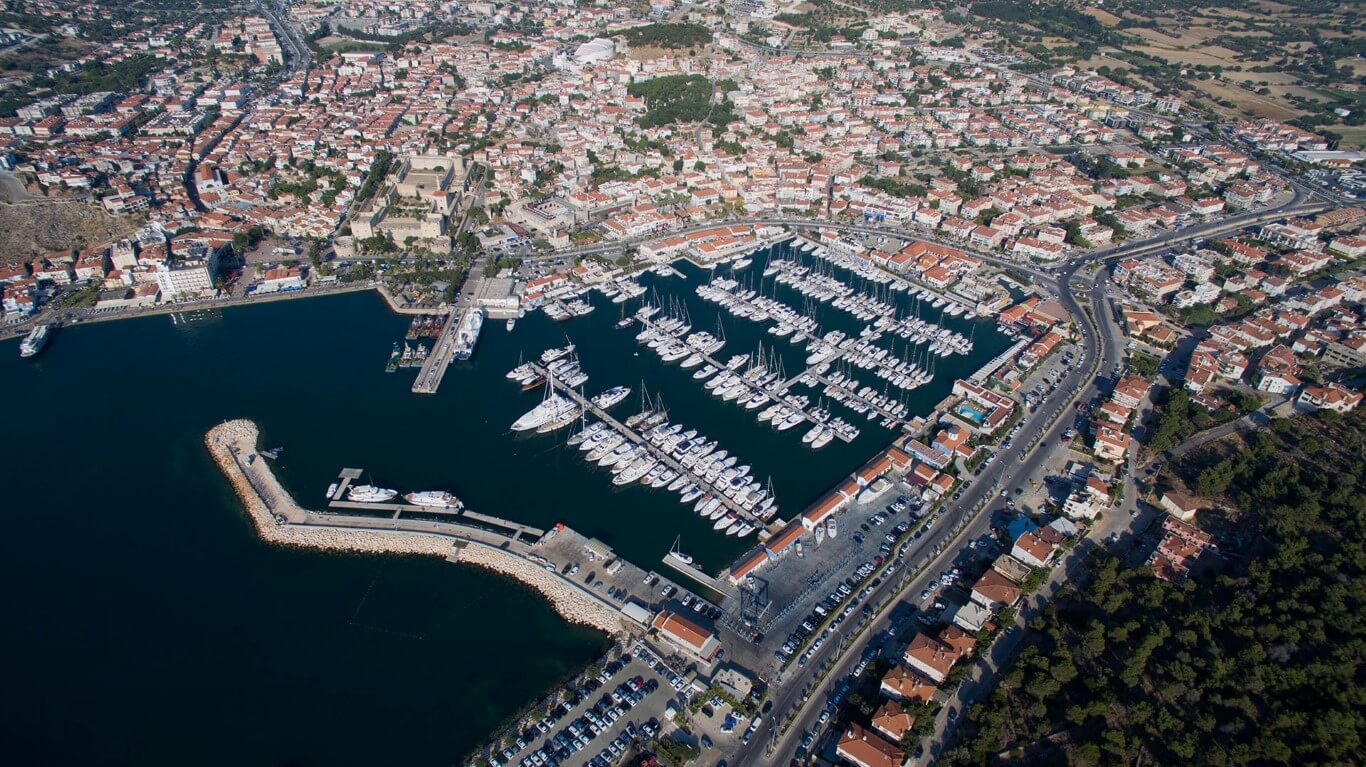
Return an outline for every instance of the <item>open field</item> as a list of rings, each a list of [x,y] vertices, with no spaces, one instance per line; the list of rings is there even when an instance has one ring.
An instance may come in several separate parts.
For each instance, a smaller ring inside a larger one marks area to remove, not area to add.
[[[1299,116],[1301,112],[1290,107],[1276,99],[1258,94],[1239,87],[1213,81],[1192,80],[1190,84],[1211,97],[1231,101],[1241,110],[1247,114],[1276,120],[1288,120]]]
[[[319,39],[316,44],[329,51],[338,52],[380,50],[384,50],[387,46],[383,43],[372,41],[365,41],[337,35],[330,35]]]
[[[1247,67],[1265,63],[1255,61],[1251,62],[1239,61],[1235,52],[1224,47],[1195,44],[1195,48],[1182,48],[1153,45],[1132,46],[1133,50],[1175,65],[1199,65],[1228,67],[1238,65]]]
[[[1339,134],[1343,137],[1338,148],[1345,150],[1360,149],[1366,148],[1366,126],[1329,125],[1324,128]]]
[[[1083,10],[1101,23],[1107,26],[1117,26],[1120,22],[1120,18],[1117,16],[1099,8],[1087,8]]]
[[[1219,32],[1201,27],[1181,29],[1173,25],[1162,29],[1137,28],[1127,31],[1131,34],[1148,41],[1155,47],[1174,49],[1201,45],[1211,38],[1218,36]]]

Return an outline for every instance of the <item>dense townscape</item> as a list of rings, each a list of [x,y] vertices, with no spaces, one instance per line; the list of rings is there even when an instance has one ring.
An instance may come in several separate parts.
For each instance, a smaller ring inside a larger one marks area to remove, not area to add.
[[[466,509],[448,493],[386,491],[343,471],[320,512],[290,498],[247,420],[217,426],[206,442],[265,540],[289,546],[438,556],[483,566],[531,585],[566,617],[614,636],[607,659],[519,713],[460,762],[475,765],[1137,764],[1352,764],[1361,746],[1360,631],[1350,605],[1361,600],[1362,405],[1366,365],[1366,242],[1361,114],[1366,51],[1355,10],[1300,2],[1253,4],[1285,22],[1269,33],[1257,15],[1215,3],[940,3],[899,0],[502,1],[259,0],[255,2],[7,0],[0,32],[0,335],[21,337],[26,358],[80,324],[372,289],[413,323],[385,369],[419,368],[412,392],[434,395],[447,368],[471,360],[486,323],[552,320],[572,329],[601,305],[647,360],[691,371],[698,390],[813,449],[858,444],[863,456],[818,497],[794,500],[726,446],[625,385],[586,397],[591,355],[584,347],[534,348],[506,378],[543,398],[511,431],[570,434],[564,445],[624,484],[678,493],[684,505],[748,547],[724,570],[706,573],[675,546],[667,582],[564,523],[548,532]],[[757,350],[736,349],[726,327],[763,330]],[[917,403],[915,390],[932,385],[943,399]],[[1318,11],[1332,23],[1302,32]],[[631,417],[608,411],[643,399]]]

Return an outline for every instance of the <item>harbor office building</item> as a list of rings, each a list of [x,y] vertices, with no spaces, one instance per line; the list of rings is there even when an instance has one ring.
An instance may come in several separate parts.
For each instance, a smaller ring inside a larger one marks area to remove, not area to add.
[[[661,610],[651,623],[651,627],[661,639],[690,656],[706,664],[710,664],[715,661],[721,648],[720,643],[715,634],[684,616],[668,610]]]

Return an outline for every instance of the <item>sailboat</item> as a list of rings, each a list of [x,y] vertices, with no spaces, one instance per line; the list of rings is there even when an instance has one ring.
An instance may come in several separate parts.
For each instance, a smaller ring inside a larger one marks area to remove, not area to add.
[[[681,539],[681,534],[675,540],[670,551],[670,555],[681,563],[691,565],[693,562],[693,557],[680,551],[679,546]]]

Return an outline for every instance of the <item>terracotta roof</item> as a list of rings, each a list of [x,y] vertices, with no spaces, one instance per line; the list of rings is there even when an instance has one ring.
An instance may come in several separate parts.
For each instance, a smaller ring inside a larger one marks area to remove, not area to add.
[[[701,653],[710,639],[714,639],[713,634],[685,617],[666,611],[659,612],[652,623],[652,627]]]
[[[845,730],[837,747],[838,754],[858,767],[899,767],[906,756],[903,752],[879,736],[854,724],[849,724]]]
[[[898,742],[902,739],[915,723],[915,718],[906,712],[897,701],[887,700],[874,713],[871,720],[872,727]]]
[[[907,662],[940,678],[946,677],[959,658],[960,653],[936,639],[925,634],[917,634],[910,642],[905,652],[905,657]]]
[[[881,688],[885,691],[905,700],[916,699],[929,702],[938,686],[923,676],[901,665],[897,665],[887,672],[881,681]]]

